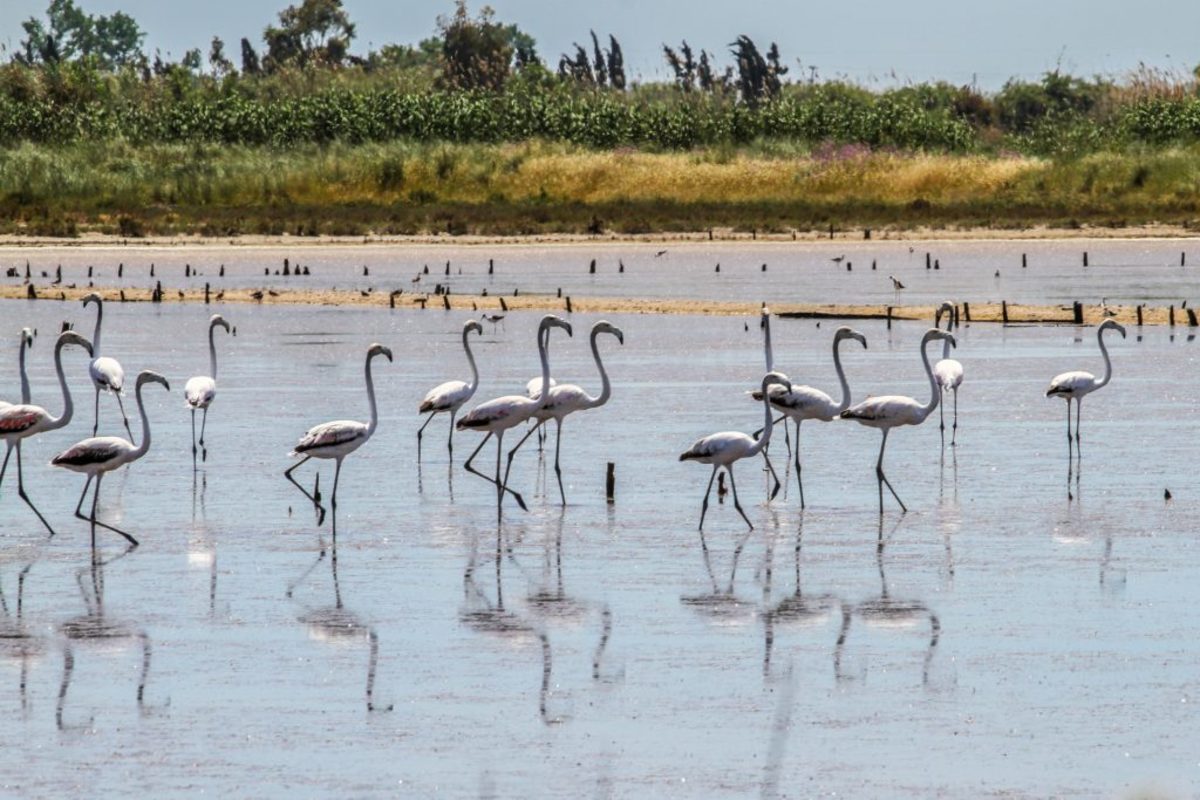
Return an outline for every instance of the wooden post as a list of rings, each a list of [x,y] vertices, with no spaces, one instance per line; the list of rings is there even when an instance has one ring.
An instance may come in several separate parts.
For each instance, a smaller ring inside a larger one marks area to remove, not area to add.
[[[877,269],[877,263],[875,259],[873,259],[872,262],[872,266],[871,268],[873,271]]]
[[[563,295],[562,296],[562,291],[561,287],[557,287],[557,297],[561,299]]]
[[[445,266],[445,270],[444,274],[447,276],[451,275],[450,274],[450,261],[447,261]]]
[[[37,300],[37,294],[34,285],[31,283],[27,285],[27,299],[32,300]]]
[[[971,319],[969,307],[969,303],[964,301],[962,305],[963,309],[963,315],[967,323],[971,323]]]
[[[829,239],[833,241],[835,234],[835,228],[833,223],[831,221],[829,228]]]
[[[719,274],[721,270],[720,265],[721,264],[717,263],[715,268],[715,272]]]
[[[570,296],[565,296],[565,306],[567,313],[573,313],[572,307],[571,300]]]
[[[488,274],[491,275],[494,273],[494,263],[493,259],[489,259],[489,263]]]
[[[1086,267],[1088,266],[1088,255],[1087,251],[1083,251],[1083,266]]]
[[[1002,299],[1002,320],[1004,324],[1008,324],[1009,320],[1007,302]]]
[[[88,277],[91,278],[93,277],[93,266],[89,265],[88,270]]]
[[[443,294],[442,296],[444,308],[446,310],[451,310],[450,302],[447,295]]]
[[[888,305],[886,311],[887,329],[891,331],[892,325],[892,321],[893,307]]]
[[[503,297],[498,297],[502,311],[508,312],[508,308],[506,303]]]
[[[1143,305],[1139,304],[1136,308],[1137,322],[1138,327],[1143,327]]]
[[[1197,327],[1198,325],[1196,314],[1192,308],[1188,308],[1187,310],[1188,323],[1189,327]]]
[[[757,230],[756,228],[752,228],[752,240],[756,240],[757,238]]]
[[[871,238],[871,231],[869,228],[865,228],[867,229],[864,229],[864,240],[870,240]]]
[[[766,272],[767,270],[767,264],[763,263],[761,267],[761,272]]]
[[[1175,310],[1172,304],[1169,308],[1169,326],[1174,328],[1175,324]]]
[[[205,287],[204,301],[206,305],[210,303],[210,285],[207,281]]]
[[[121,262],[118,266],[118,276],[119,278],[123,277],[123,262]]]
[[[708,230],[708,237],[709,241],[713,241],[713,229],[710,227]]]
[[[935,271],[940,270],[940,260],[935,258],[934,262],[934,266],[933,268]]]
[[[589,270],[589,274],[595,274],[596,270],[596,259],[593,258],[590,263]]]
[[[1082,303],[1078,301],[1073,301],[1073,323],[1077,325],[1083,324],[1083,310]]]
[[[1023,269],[1027,267],[1027,255],[1024,253],[1022,253],[1021,261],[1021,265]]]
[[[615,499],[615,466],[614,462],[608,462],[606,472],[606,499],[609,504],[613,503]]]
[[[512,296],[517,297],[519,296],[519,288],[514,288],[514,292]]]
[[[1181,267],[1186,265],[1186,254],[1185,252],[1181,252],[1180,257],[1180,265]]]
[[[427,297],[420,297],[415,300],[423,311],[426,307]]]
[[[389,308],[394,309],[395,307],[395,302],[396,294],[393,290],[393,292],[389,293]]]
[[[930,253],[926,251],[925,256],[926,269],[928,270],[932,268],[932,258]]]
[[[954,328],[957,329],[960,324],[960,307],[956,304],[954,304],[952,312],[952,323]]]
[[[120,301],[122,302],[126,302],[126,297],[123,289],[121,289],[120,292]]]

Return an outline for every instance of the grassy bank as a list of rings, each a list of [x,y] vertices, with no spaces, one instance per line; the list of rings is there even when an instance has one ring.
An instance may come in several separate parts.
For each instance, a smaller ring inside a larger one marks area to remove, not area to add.
[[[0,233],[70,236],[90,230],[127,236],[174,233],[343,235],[436,233],[502,235],[600,231],[623,233],[694,230],[716,227],[776,231],[874,227],[936,227],[1119,226],[1155,222],[1189,225],[1200,219],[1200,146],[1088,155],[1060,161],[1014,156],[874,152],[855,146],[810,150],[779,144],[658,153],[630,149],[598,151],[562,143],[474,144],[390,143],[311,145],[280,150],[267,147],[165,144],[135,146],[119,141],[55,146],[26,143],[0,152]]]

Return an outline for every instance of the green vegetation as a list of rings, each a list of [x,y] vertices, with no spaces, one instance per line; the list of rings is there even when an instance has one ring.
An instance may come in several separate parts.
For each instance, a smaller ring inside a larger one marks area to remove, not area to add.
[[[461,0],[426,40],[355,54],[356,27],[339,0],[301,0],[264,29],[260,46],[243,37],[238,67],[219,38],[210,40],[206,65],[198,47],[172,63],[142,52],[144,33],[129,15],[91,16],[69,0],[51,0],[45,18],[24,23],[25,38],[0,76],[0,230],[68,234],[90,228],[133,234],[145,232],[276,233],[635,231],[732,227],[770,229],[871,225],[994,225],[1187,222],[1200,215],[1200,89],[1195,78],[1142,70],[1121,81],[1049,73],[1037,82],[1011,81],[993,95],[940,82],[875,91],[844,82],[792,77],[779,50],[738,35],[724,57],[688,45],[662,46],[674,80],[663,85],[629,80],[619,41],[593,33],[548,69],[530,36],[485,8],[473,16]]]

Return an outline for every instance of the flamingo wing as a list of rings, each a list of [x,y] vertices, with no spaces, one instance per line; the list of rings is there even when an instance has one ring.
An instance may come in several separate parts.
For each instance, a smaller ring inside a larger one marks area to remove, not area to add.
[[[1094,374],[1084,371],[1071,371],[1055,376],[1046,392],[1046,396],[1062,396],[1071,397],[1078,393],[1086,393],[1094,387],[1096,380]]]
[[[23,433],[34,427],[47,416],[47,412],[38,406],[19,404],[0,408],[0,436]]]
[[[712,434],[702,438],[693,443],[690,448],[679,456],[679,461],[696,460],[708,463],[730,463],[738,459],[754,444],[754,439],[741,432],[726,431]]]
[[[473,391],[469,384],[460,380],[456,380],[443,383],[430,390],[425,396],[419,407],[418,412],[423,413],[434,411],[447,411],[460,406],[469,399]]]
[[[962,364],[954,359],[940,359],[932,370],[936,380],[941,387],[947,389],[957,389],[963,381],[964,373]]]
[[[917,424],[924,419],[921,413],[924,406],[911,397],[892,395],[886,395],[869,398],[841,412],[840,417],[847,419],[853,419],[870,426],[879,427],[891,427],[910,424]]]
[[[299,454],[316,449],[335,446],[350,442],[365,436],[367,431],[367,426],[361,422],[349,420],[338,420],[325,423],[311,428],[298,442],[294,449],[293,454]]]
[[[93,360],[90,366],[90,373],[94,383],[100,387],[119,393],[123,390],[125,374],[123,368],[117,360],[109,357],[101,357]]]
[[[185,386],[185,403],[187,408],[198,409],[207,408],[215,398],[216,390],[216,381],[208,376],[198,376],[189,379]]]
[[[108,437],[94,437],[83,440],[57,455],[51,461],[51,465],[69,467],[84,467],[92,465],[107,463],[134,449],[132,444],[125,440],[118,437],[106,436]]]

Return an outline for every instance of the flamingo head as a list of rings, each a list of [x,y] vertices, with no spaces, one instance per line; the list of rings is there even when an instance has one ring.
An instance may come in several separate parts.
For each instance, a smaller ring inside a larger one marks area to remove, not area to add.
[[[614,335],[623,346],[624,341],[623,332],[618,328],[607,321],[599,321],[593,326],[592,331],[593,337],[599,333],[604,332]]]
[[[762,395],[767,396],[769,387],[774,384],[778,384],[783,386],[787,392],[791,392],[793,387],[789,379],[781,373],[777,372],[767,372],[762,379],[761,387]]]
[[[860,342],[864,348],[868,348],[866,337],[861,333],[847,326],[840,326],[835,333],[835,341],[840,341],[847,338],[854,339]]]
[[[220,314],[214,314],[210,320],[210,329],[217,326],[223,327],[228,332],[232,331],[229,324]]]
[[[948,301],[943,301],[935,313],[935,326],[938,325],[943,314],[948,314],[952,319],[954,308],[953,304]]]
[[[90,356],[93,355],[93,347],[90,341],[75,331],[64,331],[59,337],[56,343],[56,350],[60,350],[65,346],[69,344],[74,344],[83,347]]]
[[[88,294],[81,300],[84,307],[88,306],[91,303],[95,303],[98,305],[103,301],[99,294],[94,292]]]
[[[393,361],[393,355],[391,350],[382,344],[374,343],[369,348],[367,356],[368,361],[378,355],[384,355],[390,362]]]
[[[158,383],[162,385],[170,392],[170,387],[166,378],[159,373],[149,370],[144,370],[137,376],[136,387],[138,392],[145,383]]]
[[[950,333],[934,328],[932,328],[927,331],[922,340],[922,348],[929,342],[936,339],[948,341],[953,348],[957,346],[955,337]]]
[[[551,314],[543,317],[539,327],[540,331],[548,332],[550,327],[558,327],[564,329],[569,336],[573,336],[572,326],[567,321],[556,315]]]
[[[34,339],[34,333],[32,329],[28,327],[26,327],[21,330],[21,342],[23,347],[32,347]]]
[[[1101,335],[1106,330],[1111,329],[1115,329],[1121,334],[1122,338],[1126,338],[1126,329],[1121,325],[1112,319],[1108,319],[1101,324],[1098,331]]]
[[[464,325],[464,334],[473,331],[482,336],[483,328],[479,321],[473,319],[468,321]]]

